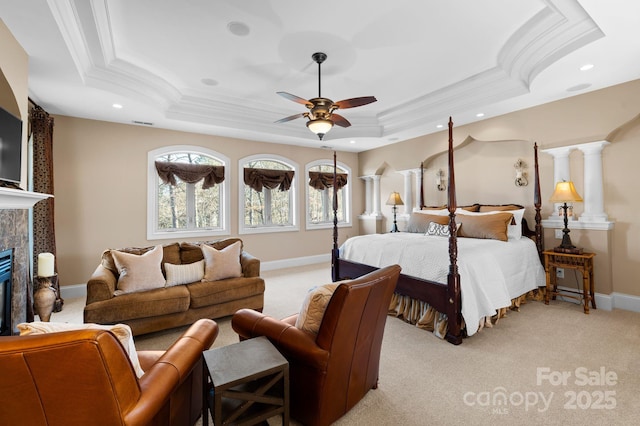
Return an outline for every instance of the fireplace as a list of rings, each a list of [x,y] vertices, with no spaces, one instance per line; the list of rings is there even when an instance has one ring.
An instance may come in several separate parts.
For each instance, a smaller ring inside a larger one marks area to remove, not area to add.
[[[30,229],[29,222],[29,209],[38,201],[52,196],[7,188],[0,188],[0,253],[10,249],[13,258],[9,263],[11,267],[11,279],[2,281],[2,302],[3,310],[2,314],[3,328],[5,315],[11,319],[7,323],[9,335],[17,332],[17,324],[33,320],[31,273],[31,260],[29,242]],[[8,296],[11,301],[8,309],[4,302]]]
[[[12,282],[13,249],[1,251],[0,254],[0,336],[5,335],[11,335],[12,333],[11,310],[12,300],[11,296]]]

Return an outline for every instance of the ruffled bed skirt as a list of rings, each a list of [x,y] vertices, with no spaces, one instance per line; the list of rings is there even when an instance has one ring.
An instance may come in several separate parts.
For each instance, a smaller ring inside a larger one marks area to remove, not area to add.
[[[394,293],[391,300],[388,314],[402,319],[405,321],[415,325],[419,328],[432,332],[439,338],[444,339],[447,331],[448,318],[446,314],[436,311],[432,306],[425,302],[402,295]],[[532,290],[516,298],[512,299],[510,306],[499,309],[497,313],[493,316],[487,316],[479,326],[478,332],[485,327],[490,328],[502,318],[506,317],[508,311],[519,311],[520,306],[531,300],[543,301],[545,288],[542,287],[537,290]],[[466,326],[463,321],[462,327],[464,331]]]

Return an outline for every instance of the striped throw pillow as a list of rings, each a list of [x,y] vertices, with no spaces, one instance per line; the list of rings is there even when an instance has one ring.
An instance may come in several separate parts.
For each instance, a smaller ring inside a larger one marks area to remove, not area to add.
[[[178,265],[167,263],[164,264],[166,273],[166,287],[172,286],[192,283],[201,281],[204,276],[204,269],[205,264],[204,259],[200,261],[188,264],[182,264]]]

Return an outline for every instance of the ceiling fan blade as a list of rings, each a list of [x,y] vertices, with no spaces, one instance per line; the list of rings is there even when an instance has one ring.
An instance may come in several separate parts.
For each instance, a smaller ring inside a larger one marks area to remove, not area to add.
[[[351,108],[366,105],[374,102],[378,100],[373,96],[367,96],[365,97],[352,98],[339,101],[334,103],[334,105],[341,109]]]
[[[292,94],[285,92],[277,92],[277,94],[287,99],[306,106],[309,105],[313,105],[307,100]]]
[[[282,123],[286,122],[299,118],[303,117],[309,113],[300,113],[298,114],[297,114],[283,118],[274,122],[275,123]]]
[[[343,127],[347,127],[351,126],[351,124],[347,119],[340,115],[335,113],[334,112],[331,116],[331,120],[335,123],[333,124]]]

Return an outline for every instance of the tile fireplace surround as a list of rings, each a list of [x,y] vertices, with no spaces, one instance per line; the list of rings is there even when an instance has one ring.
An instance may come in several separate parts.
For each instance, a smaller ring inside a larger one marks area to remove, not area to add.
[[[30,277],[29,232],[29,209],[38,201],[51,197],[50,195],[4,188],[0,188],[0,250],[14,249],[13,258],[12,300],[11,307],[11,330],[15,331],[18,323],[26,321],[27,317],[27,294]]]

